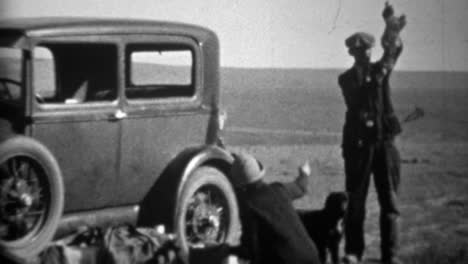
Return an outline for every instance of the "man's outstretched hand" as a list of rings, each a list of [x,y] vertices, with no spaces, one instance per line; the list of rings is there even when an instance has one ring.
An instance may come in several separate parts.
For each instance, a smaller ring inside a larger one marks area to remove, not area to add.
[[[308,189],[309,183],[309,178],[311,174],[311,169],[310,165],[308,161],[307,161],[302,165],[298,168],[298,170],[299,174],[295,181],[296,181],[296,183],[306,194]]]
[[[386,1],[385,6],[382,15],[384,19],[388,29],[394,31],[394,33],[398,33],[405,27],[406,23],[406,17],[403,13],[400,17],[396,17],[395,14],[393,6],[387,2]]]
[[[383,18],[386,19],[394,15],[394,10],[392,5],[387,2],[389,1],[385,2],[385,6],[383,11],[382,14]]]
[[[399,35],[402,30],[406,25],[406,16],[403,14],[398,17],[396,16],[392,5],[387,2],[386,1],[384,9],[382,13],[385,23],[385,28],[383,36],[382,34],[381,42],[384,49],[389,50],[393,47],[399,47],[403,44]]]
[[[311,169],[310,165],[308,161],[307,160],[304,164],[299,167],[299,176],[302,176],[309,177],[311,173]]]

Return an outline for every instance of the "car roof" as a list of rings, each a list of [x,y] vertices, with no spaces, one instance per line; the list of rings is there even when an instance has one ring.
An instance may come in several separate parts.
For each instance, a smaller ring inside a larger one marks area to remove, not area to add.
[[[173,34],[184,35],[193,37],[202,42],[208,38],[213,37],[214,33],[209,29],[199,26],[175,22],[150,20],[111,18],[72,17],[71,17],[42,17],[38,18],[20,18],[4,19],[0,20],[0,31],[19,36],[24,36],[32,38],[39,37],[49,37],[69,35],[92,35],[115,34]]]

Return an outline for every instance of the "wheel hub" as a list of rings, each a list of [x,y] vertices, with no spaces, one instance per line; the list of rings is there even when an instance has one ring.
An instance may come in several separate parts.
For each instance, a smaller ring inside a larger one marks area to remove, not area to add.
[[[13,161],[7,161],[2,167],[3,170],[0,176],[0,188],[1,192],[0,197],[0,239],[14,240],[25,236],[33,230],[44,214],[45,210],[40,193],[41,188],[37,178],[37,172],[33,172],[34,168],[24,160],[13,158]]]
[[[200,192],[195,194],[187,212],[188,217],[187,222],[188,232],[191,238],[189,240],[194,244],[215,244],[217,243],[222,232],[222,227],[221,223],[223,208],[216,204],[213,204],[208,194]]]

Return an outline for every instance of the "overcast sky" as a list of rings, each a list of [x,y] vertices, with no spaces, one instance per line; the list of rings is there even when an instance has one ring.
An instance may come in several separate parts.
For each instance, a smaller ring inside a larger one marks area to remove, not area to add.
[[[139,18],[178,21],[206,26],[214,30],[218,34],[221,44],[221,64],[225,66],[246,67],[290,67],[313,68],[342,68],[350,66],[352,62],[344,46],[344,38],[356,31],[366,31],[380,37],[383,27],[381,13],[385,0],[79,0],[0,0],[0,17],[62,16],[85,16]],[[392,0],[397,13],[406,13],[409,22],[403,33],[406,47],[397,67],[403,70],[433,70],[468,71],[468,0]],[[382,50],[378,46],[374,53],[374,60],[380,56]]]

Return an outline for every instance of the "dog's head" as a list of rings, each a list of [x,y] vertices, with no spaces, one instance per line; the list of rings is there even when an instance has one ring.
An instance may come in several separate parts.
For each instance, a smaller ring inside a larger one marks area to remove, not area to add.
[[[343,218],[347,210],[348,204],[348,196],[346,192],[331,192],[327,197],[325,204],[325,210],[330,214],[337,218]]]

